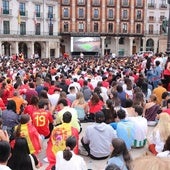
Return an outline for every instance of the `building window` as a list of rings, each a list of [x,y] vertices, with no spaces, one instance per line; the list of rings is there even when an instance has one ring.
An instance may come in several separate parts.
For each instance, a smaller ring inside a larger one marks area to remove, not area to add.
[[[108,12],[108,18],[114,18],[113,15],[113,9],[109,9]]]
[[[141,7],[142,5],[142,0],[136,0],[136,5],[137,7]]]
[[[3,14],[9,14],[9,1],[5,0],[3,0]]]
[[[154,29],[153,25],[150,24],[149,27],[149,34],[153,34],[153,27]]]
[[[84,5],[85,4],[84,0],[78,0],[78,5]]]
[[[40,35],[40,23],[37,23],[35,26],[35,35]]]
[[[21,22],[20,25],[20,35],[26,35],[26,23],[25,22]]]
[[[149,21],[152,22],[154,21],[154,16],[149,16]]]
[[[136,20],[137,18],[138,20],[142,19],[142,14],[141,10],[137,10],[136,16]]]
[[[6,34],[10,34],[10,25],[9,21],[3,21],[3,33]]]
[[[108,26],[108,30],[109,34],[111,32],[113,32],[113,23],[109,23]]]
[[[161,0],[160,7],[163,8],[167,8],[167,5],[166,0]]]
[[[79,8],[79,18],[84,18],[84,9],[83,8]]]
[[[83,32],[84,30],[84,25],[81,21],[78,26],[78,30],[79,32]]]
[[[99,18],[99,10],[98,9],[94,9],[94,18]]]
[[[109,6],[113,6],[114,4],[114,0],[108,0],[108,4]]]
[[[53,35],[53,24],[54,23],[50,22],[49,27],[49,35]]]
[[[69,31],[69,27],[68,22],[65,22],[64,25],[64,32],[68,32]]]
[[[36,17],[40,17],[40,5],[36,4],[35,7]]]
[[[94,23],[94,32],[98,32],[99,30],[99,28],[97,27],[99,27],[98,24],[99,23]]]
[[[122,6],[128,6],[129,5],[129,1],[127,0],[122,0]]]
[[[148,7],[151,8],[155,7],[155,0],[148,0]]]
[[[48,6],[48,18],[53,18],[53,6]]]
[[[122,19],[128,19],[128,11],[127,10],[123,10],[122,14],[123,12],[122,16]]]
[[[119,40],[119,44],[123,45],[124,43],[124,38],[121,37]]]
[[[50,49],[50,57],[55,57],[55,49]]]
[[[22,16],[26,16],[25,5],[26,4],[21,2],[19,6],[20,10],[20,15]]]
[[[62,4],[68,5],[70,2],[70,0],[62,0]]]
[[[68,8],[64,8],[63,13],[63,17],[68,18],[69,16],[69,9]]]
[[[93,0],[93,5],[100,5],[100,1],[98,0]]]
[[[127,33],[127,23],[123,23],[122,27],[122,31],[123,33]]]
[[[160,15],[160,21],[163,21],[165,19],[165,15]]]
[[[141,26],[142,25],[138,24],[136,26],[136,33],[141,33]]]

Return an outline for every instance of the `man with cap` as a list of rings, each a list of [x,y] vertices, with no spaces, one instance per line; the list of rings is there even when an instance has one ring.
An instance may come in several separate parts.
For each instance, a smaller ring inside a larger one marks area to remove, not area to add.
[[[95,114],[95,123],[92,123],[94,124],[88,126],[85,131],[85,135],[82,137],[81,142],[83,146],[87,152],[89,156],[93,159],[98,160],[106,159],[110,154],[110,148],[112,139],[117,137],[116,131],[109,125],[105,123],[104,122],[105,119],[104,114],[102,111],[100,111]],[[80,153],[81,155],[81,151],[80,149]]]

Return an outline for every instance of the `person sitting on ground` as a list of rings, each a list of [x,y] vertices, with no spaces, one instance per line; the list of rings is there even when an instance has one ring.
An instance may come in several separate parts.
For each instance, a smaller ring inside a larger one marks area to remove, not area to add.
[[[130,170],[131,168],[131,160],[132,162],[130,155],[128,151],[125,143],[122,139],[118,138],[116,138],[112,140],[112,152],[109,159],[108,160],[107,165],[109,165],[113,163],[117,165],[121,170]]]
[[[27,170],[34,170],[36,166],[36,168],[38,168],[40,167],[40,163],[39,163],[37,158],[34,154],[30,154],[30,152],[28,146],[27,140],[23,137],[18,137],[20,138],[16,138],[15,142],[14,147],[12,150],[12,155],[9,160],[7,165],[13,170],[22,170],[20,169]]]
[[[1,142],[0,140],[0,169],[3,170],[11,170],[7,165],[7,163],[9,159],[11,154],[11,150],[10,145],[7,141],[2,140]]]
[[[78,130],[72,126],[71,122],[72,116],[71,112],[67,111],[63,113],[62,120],[63,123],[55,127],[52,132],[49,140],[47,144],[47,146],[46,153],[49,164],[49,165],[46,170],[51,170],[51,166],[52,168],[56,163],[56,153],[59,151],[63,151],[65,148],[66,147],[65,144],[67,138],[72,135],[73,136],[75,136],[77,140],[77,144],[78,144],[79,134],[78,135]],[[78,145],[76,145],[75,149],[74,147],[74,151],[77,155],[78,153]]]
[[[68,103],[66,99],[60,99],[58,102],[58,106],[59,106],[61,110],[56,114],[56,125],[58,125],[62,123],[63,121],[63,114],[68,111],[69,112],[72,114],[71,125],[79,131],[77,132],[81,132],[81,127],[80,123],[78,119],[78,114],[76,110],[77,109],[71,108],[72,107],[68,106]]]
[[[170,137],[169,135],[167,139],[166,139],[163,151],[157,154],[158,157],[165,157],[170,158]]]
[[[78,155],[76,155],[73,151],[73,150],[77,144],[77,141],[75,136],[69,136],[66,140],[66,146],[65,150],[61,151],[58,151],[56,155],[56,161],[55,170],[67,170],[65,169],[74,170],[78,169],[81,170],[87,170],[87,167],[85,162],[83,158]]]
[[[134,132],[135,130],[134,138],[133,147],[137,148],[140,147],[144,147],[146,143],[147,139],[147,122],[146,118],[142,117],[143,111],[143,107],[138,105],[137,104],[134,108],[134,110],[136,114],[136,116],[134,117],[127,117],[127,120],[129,120],[133,122],[134,124]]]
[[[85,133],[81,140],[81,142],[83,146],[87,152],[87,156],[88,155],[93,159],[98,160],[105,159],[109,156],[110,152],[110,147],[112,139],[117,137],[116,132],[116,131],[111,128],[111,126],[104,123],[105,119],[104,114],[102,111],[98,111],[100,112],[95,113],[95,118],[94,116],[95,121],[96,122],[91,125],[90,125],[86,128]],[[81,153],[81,150],[80,151]]]
[[[134,123],[126,119],[126,114],[125,110],[121,109],[117,111],[118,121],[119,122],[114,122],[109,125],[113,126],[111,127],[116,130],[117,134],[117,136],[125,141],[127,149],[130,150],[133,145],[135,132],[134,125]]]
[[[148,137],[147,139],[148,141],[149,151],[153,153],[155,155],[156,155],[164,150],[163,149],[163,148],[166,140],[170,134],[170,117],[167,113],[163,112],[159,115],[159,120],[157,125],[155,127],[152,132]]]
[[[117,165],[112,163],[113,164],[108,165],[105,169],[106,170],[121,170]]]

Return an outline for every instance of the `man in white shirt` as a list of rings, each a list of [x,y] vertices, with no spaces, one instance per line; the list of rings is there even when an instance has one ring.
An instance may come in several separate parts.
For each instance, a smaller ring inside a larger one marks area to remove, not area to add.
[[[10,156],[11,152],[10,146],[8,142],[6,141],[0,141],[0,170],[11,170],[7,165],[8,160]]]
[[[135,133],[134,138],[134,142],[132,147],[136,147],[136,148],[140,147],[144,147],[146,143],[147,129],[147,122],[146,118],[142,117],[143,111],[143,107],[142,107],[138,105],[134,107],[135,111],[137,115],[136,117],[127,117],[127,119],[133,122],[134,126]]]

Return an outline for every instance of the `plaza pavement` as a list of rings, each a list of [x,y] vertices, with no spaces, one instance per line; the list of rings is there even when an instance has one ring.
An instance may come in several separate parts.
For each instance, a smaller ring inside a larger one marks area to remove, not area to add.
[[[104,170],[107,162],[107,159],[103,160],[93,160],[90,158],[86,156],[82,156],[84,159],[87,165],[88,170],[89,169],[96,170]],[[143,148],[135,149],[131,149],[130,153],[133,160],[134,159],[138,157],[142,156],[146,154],[146,152],[149,153],[148,148],[147,150],[147,145]],[[39,156],[38,156],[40,160],[43,164],[43,166],[38,170],[45,170],[45,169],[48,165],[48,163],[44,161],[45,155],[45,153],[47,141],[46,139],[43,143],[43,149]],[[79,136],[79,142],[81,138],[82,137],[87,126],[91,124],[92,123],[82,123],[82,131],[80,135]],[[153,129],[153,127],[148,127],[148,135]]]

